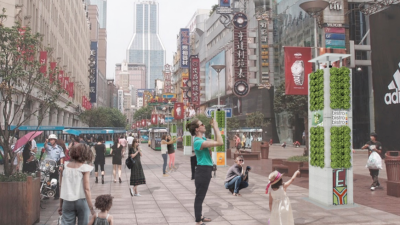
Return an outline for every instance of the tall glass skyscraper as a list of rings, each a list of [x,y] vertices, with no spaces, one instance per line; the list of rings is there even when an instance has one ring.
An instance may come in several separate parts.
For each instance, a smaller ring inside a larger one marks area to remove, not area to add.
[[[100,28],[106,28],[107,18],[107,0],[89,0],[90,4],[93,5],[97,5],[99,12],[99,20]]]
[[[159,4],[155,1],[140,1],[134,3],[134,33],[127,51],[127,59],[129,63],[146,64],[146,87],[150,89],[155,88],[155,79],[163,79],[163,68],[165,64],[165,49],[159,36]]]

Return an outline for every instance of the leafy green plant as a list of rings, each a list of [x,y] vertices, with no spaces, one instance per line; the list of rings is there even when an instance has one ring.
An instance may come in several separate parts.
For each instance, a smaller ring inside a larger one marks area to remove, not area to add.
[[[186,136],[185,137],[185,146],[191,146],[191,143],[192,139],[191,141],[192,136],[188,135]]]
[[[31,174],[23,173],[17,172],[19,173],[15,173],[9,176],[3,175],[5,174],[0,174],[0,182],[24,182],[26,181],[28,176],[31,176],[36,177],[36,175],[35,174]]]
[[[172,124],[171,131],[171,133],[177,133],[177,125],[176,124]]]
[[[324,109],[324,74],[323,70],[318,70],[315,72],[310,74],[310,109],[311,111],[322,110]]]
[[[331,127],[331,167],[334,168],[350,168],[351,166],[351,137],[350,132],[351,134],[351,129],[347,126],[342,126],[340,127]]]
[[[336,68],[334,67],[330,69],[331,76],[330,77],[330,102],[331,100],[330,107],[333,109],[349,109],[350,107],[350,70],[346,67]]]
[[[225,135],[221,135],[223,140],[224,144],[221,146],[216,147],[216,151],[219,152],[225,152],[225,139],[226,141]]]
[[[296,162],[308,162],[309,160],[308,156],[292,156],[291,158],[290,156],[287,160],[287,161]]]
[[[310,130],[310,165],[323,168],[325,167],[324,160],[324,127],[312,127]]]

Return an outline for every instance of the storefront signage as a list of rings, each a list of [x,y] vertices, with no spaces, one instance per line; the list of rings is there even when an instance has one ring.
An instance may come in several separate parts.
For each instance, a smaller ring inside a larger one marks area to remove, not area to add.
[[[349,28],[349,25],[348,24],[338,23],[324,23],[323,26],[324,27],[340,28]]]
[[[334,10],[339,11],[343,9],[343,5],[341,1],[331,1],[333,0],[329,1],[329,8],[330,10]]]
[[[332,110],[332,126],[339,126],[348,125],[348,111],[344,111]]]
[[[247,81],[248,81],[247,67],[248,59],[247,61],[248,56],[247,49],[247,16],[242,13],[235,14],[233,19],[234,31],[234,65],[235,81],[233,91],[236,96],[240,97],[244,97],[249,93],[250,89]]]
[[[189,33],[190,35],[189,29],[185,28],[181,28],[180,31],[181,48],[180,67],[183,68],[189,68],[189,64],[190,48],[190,42]]]
[[[164,67],[163,76],[164,74],[164,86],[163,93],[168,93],[172,92],[171,75],[171,65],[167,64]]]
[[[308,76],[312,71],[312,66],[309,62],[311,59],[311,47],[284,47],[285,61],[285,94],[290,95],[308,95]]]
[[[191,103],[196,106],[198,106],[200,103],[200,61],[198,57],[191,57],[190,62],[190,70],[191,90]]]
[[[92,103],[96,102],[97,92],[97,63],[98,59],[97,54],[98,46],[98,42],[91,42],[91,51],[89,59],[90,62],[89,63],[90,66],[89,71],[89,94],[90,100]]]

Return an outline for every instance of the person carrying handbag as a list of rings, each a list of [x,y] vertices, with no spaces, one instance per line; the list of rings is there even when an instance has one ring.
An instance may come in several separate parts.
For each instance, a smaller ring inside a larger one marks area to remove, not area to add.
[[[132,144],[132,148],[129,149],[129,155],[134,161],[133,165],[131,169],[130,184],[130,192],[131,196],[137,196],[137,197],[141,196],[137,190],[137,186],[142,184],[146,184],[146,181],[141,162],[141,158],[143,155],[138,143],[135,139]]]
[[[368,149],[368,158],[374,152],[378,153],[380,158],[381,156],[382,150],[382,146],[381,142],[377,141],[377,136],[379,136],[375,133],[371,133],[370,136],[370,141],[369,141],[361,148],[364,149]],[[379,169],[369,169],[371,177],[373,181],[373,182],[371,185],[370,190],[372,191],[376,190],[374,189],[380,186],[380,184],[378,179],[379,173]]]

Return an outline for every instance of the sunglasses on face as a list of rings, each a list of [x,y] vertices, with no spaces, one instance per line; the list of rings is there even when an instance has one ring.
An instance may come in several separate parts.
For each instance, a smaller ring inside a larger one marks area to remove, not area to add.
[[[200,127],[201,126],[205,126],[203,123],[198,126]]]
[[[245,160],[237,160],[243,162]]]

